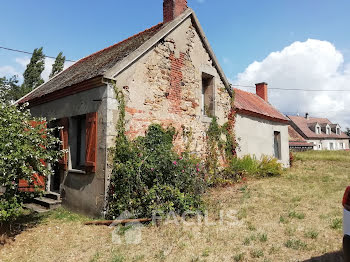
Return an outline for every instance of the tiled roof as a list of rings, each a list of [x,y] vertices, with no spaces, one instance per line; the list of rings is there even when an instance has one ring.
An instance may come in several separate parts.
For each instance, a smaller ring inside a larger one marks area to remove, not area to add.
[[[308,143],[293,127],[289,126],[288,125],[289,141],[289,145],[292,146],[312,147],[315,146],[311,143]]]
[[[309,125],[313,123],[317,123],[321,126],[326,126],[327,124],[331,125],[332,123],[326,118],[315,118],[309,117],[307,120],[305,117],[297,116],[288,116],[292,123],[297,127],[298,133],[300,129],[300,131],[306,138],[325,139],[329,138],[338,139],[349,139],[349,138],[345,133],[341,132],[341,134],[339,135],[335,134],[337,133],[332,132],[328,135],[322,131],[321,134],[317,134],[313,131],[310,129]]]
[[[235,88],[235,106],[238,112],[244,114],[244,113],[271,120],[271,121],[284,122],[288,122],[288,119],[286,117],[270,104],[255,94],[238,89]]]
[[[289,141],[289,146],[296,147],[314,147],[314,144],[313,143],[303,142],[299,142]]]
[[[112,68],[117,63],[122,60],[148,40],[163,28],[163,24],[161,23],[153,27],[135,35],[123,41],[101,50],[82,59],[77,62],[38,88],[28,95],[23,98],[20,102],[21,103],[34,99],[73,85],[95,77],[103,75],[108,70]]]

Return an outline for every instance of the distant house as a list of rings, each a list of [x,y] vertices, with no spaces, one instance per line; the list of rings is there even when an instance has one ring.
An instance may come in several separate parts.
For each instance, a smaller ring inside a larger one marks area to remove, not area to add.
[[[345,133],[341,131],[341,127],[337,124],[334,124],[326,118],[318,118],[310,117],[307,113],[305,117],[299,116],[288,116],[290,123],[294,130],[300,134],[308,143],[313,143],[313,150],[349,150],[349,137]]]
[[[235,93],[235,105],[237,112],[235,130],[238,141],[239,149],[237,153],[239,157],[246,155],[255,155],[257,159],[260,159],[263,155],[276,157],[285,167],[289,167],[289,155],[288,132],[289,119],[271,105],[268,101],[268,85],[265,83],[256,84],[256,94],[243,91],[239,89],[234,89]]]
[[[56,119],[57,125],[65,127],[60,134],[63,146],[68,152],[55,169],[55,174],[48,179],[47,190],[60,194],[64,205],[81,212],[98,216],[102,214],[105,209],[108,194],[111,171],[108,154],[110,148],[115,146],[114,139],[116,135],[115,127],[119,116],[119,108],[114,89],[113,81],[125,95],[126,135],[132,139],[138,136],[144,135],[150,124],[157,123],[167,126],[171,125],[182,135],[184,128],[192,129],[193,140],[191,151],[199,156],[206,156],[206,132],[212,120],[212,116],[216,117],[220,125],[226,123],[231,110],[231,98],[233,91],[215,55],[193,10],[187,7],[187,0],[164,0],[163,6],[164,16],[163,22],[121,42],[101,50],[80,60],[21,99],[19,103],[28,102],[32,115]],[[263,154],[277,157],[285,166],[289,165],[287,119],[267,102],[267,84],[261,84],[256,86],[259,96],[236,90],[236,105],[238,112],[236,124],[236,132],[241,150],[238,155],[255,154],[259,159]],[[177,149],[181,150],[187,140],[179,134],[175,143]]]
[[[289,145],[290,151],[299,151],[297,152],[304,151],[313,150],[314,146],[314,144],[306,141],[292,126],[288,126],[289,140]]]

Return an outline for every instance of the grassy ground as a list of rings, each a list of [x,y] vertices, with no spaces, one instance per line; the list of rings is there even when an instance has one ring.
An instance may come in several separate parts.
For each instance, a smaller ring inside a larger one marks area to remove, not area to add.
[[[170,223],[159,227],[149,226],[142,229],[142,243],[137,245],[112,243],[112,229],[102,226],[84,226],[83,223],[87,218],[73,214],[64,210],[59,210],[46,217],[37,225],[17,235],[15,241],[0,248],[0,261],[152,261],[305,261],[313,257],[318,257],[324,261],[341,261],[337,252],[341,250],[342,230],[342,210],[341,201],[344,191],[350,180],[350,152],[308,152],[297,155],[294,167],[281,176],[259,180],[251,179],[245,184],[241,184],[231,188],[214,189],[206,195],[210,225],[199,224],[189,225]],[[227,217],[230,211],[237,211],[236,217]],[[220,223],[220,210],[223,217],[223,223]],[[233,221],[239,222],[233,225],[228,223]]]

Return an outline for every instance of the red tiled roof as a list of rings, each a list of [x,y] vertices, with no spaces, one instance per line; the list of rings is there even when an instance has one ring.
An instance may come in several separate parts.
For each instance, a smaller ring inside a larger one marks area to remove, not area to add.
[[[313,143],[303,142],[299,142],[289,141],[289,146],[296,147],[314,147],[314,144]]]
[[[306,142],[306,141],[292,126],[288,126],[289,141],[300,142]]]
[[[292,126],[288,126],[289,140],[289,145],[292,146],[312,147],[314,146],[313,143],[310,143],[305,140]]]
[[[336,133],[332,132],[328,135],[323,132],[320,133],[322,134],[317,134],[313,131],[311,130],[309,126],[313,126],[311,124],[317,123],[321,126],[322,125],[330,124],[329,125],[333,124],[326,118],[317,118],[309,117],[307,120],[305,117],[297,116],[288,116],[289,118],[292,122],[297,128],[298,132],[300,131],[306,138],[325,139],[325,138],[342,139],[349,139],[349,136],[342,132],[338,136]]]
[[[266,119],[273,121],[286,123],[289,121],[286,117],[270,104],[255,94],[238,89],[235,88],[235,105],[237,112]]]
[[[103,49],[80,60],[44,84],[22,99],[19,103],[23,103],[33,99],[41,97],[51,93],[95,77],[103,75],[108,70],[112,68],[117,63],[122,60],[148,40],[163,28],[163,22],[157,25],[109,47]]]

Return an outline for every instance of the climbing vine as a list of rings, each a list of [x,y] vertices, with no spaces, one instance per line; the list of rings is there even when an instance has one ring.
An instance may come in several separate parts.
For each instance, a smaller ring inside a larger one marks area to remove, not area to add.
[[[209,184],[213,185],[217,184],[217,180],[220,179],[220,175],[222,170],[222,164],[226,165],[232,161],[236,156],[236,151],[238,144],[237,144],[234,130],[236,111],[234,104],[235,95],[233,92],[230,102],[230,111],[228,117],[228,121],[221,126],[218,123],[216,117],[212,117],[212,120],[209,127],[207,131],[207,150],[205,166],[209,175]]]

